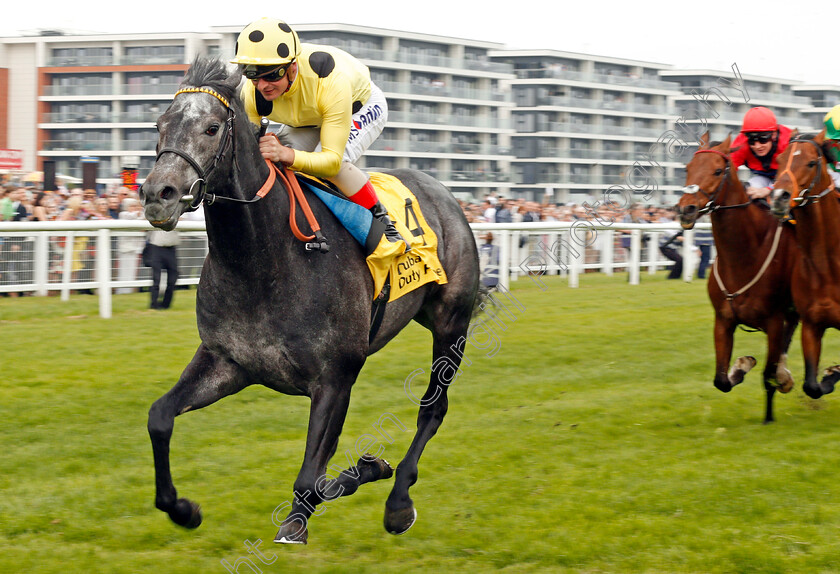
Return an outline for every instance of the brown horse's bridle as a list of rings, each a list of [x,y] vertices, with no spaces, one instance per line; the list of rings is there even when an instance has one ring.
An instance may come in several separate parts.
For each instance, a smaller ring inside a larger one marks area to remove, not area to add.
[[[719,183],[713,192],[708,193],[697,185],[695,184],[686,187],[683,193],[700,193],[708,200],[706,205],[698,211],[698,217],[719,210],[745,207],[749,205],[751,201],[741,204],[723,206],[715,203],[717,197],[724,185],[731,172],[731,161],[728,155],[714,149],[702,149],[696,151],[695,155],[701,153],[713,153],[718,155],[724,159],[726,165],[723,172]]]
[[[804,207],[813,203],[817,203],[820,199],[834,190],[834,184],[832,179],[826,189],[815,195],[809,195],[819,182],[822,174],[822,166],[824,155],[820,145],[811,139],[800,138],[791,141],[789,147],[792,148],[795,144],[807,142],[815,146],[817,153],[817,162],[814,167],[815,173],[810,185],[806,188],[800,190],[796,177],[790,169],[794,155],[793,149],[789,149],[789,155],[787,164],[783,170],[778,174],[776,179],[785,174],[788,174],[793,184],[797,189],[791,192],[797,196],[791,198],[791,208],[800,207]]]

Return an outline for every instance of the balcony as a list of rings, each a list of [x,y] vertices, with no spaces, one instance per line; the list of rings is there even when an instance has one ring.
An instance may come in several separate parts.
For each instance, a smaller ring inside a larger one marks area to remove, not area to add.
[[[509,154],[509,149],[496,145],[484,144],[426,141],[410,141],[378,138],[368,149],[371,150],[391,152],[412,153],[453,154],[480,155],[496,155],[505,156]]]
[[[416,83],[408,84],[392,81],[375,81],[376,85],[386,93],[399,94],[405,94],[414,96],[423,95],[438,98],[444,97],[462,99],[493,102],[502,102],[509,101],[508,96],[503,92],[496,90],[490,91],[473,88],[462,88],[445,85],[418,84]]]
[[[87,152],[92,151],[113,151],[114,147],[111,141],[88,141],[79,140],[75,141],[53,140],[46,140],[43,145],[43,150],[48,151],[83,151]]]
[[[97,56],[61,56],[48,58],[46,62],[46,66],[55,67],[104,66],[116,65],[116,61],[112,55],[101,55]]]
[[[488,116],[460,116],[448,114],[441,114],[425,112],[409,112],[389,111],[388,118],[389,123],[406,123],[436,125],[445,127],[449,126],[483,128],[489,128],[501,130],[511,129],[511,124],[510,120],[504,120]]]
[[[608,74],[601,74],[568,70],[558,70],[542,68],[540,69],[524,69],[515,71],[516,77],[520,79],[559,79],[624,86],[629,90],[633,88],[649,88],[679,92],[682,86],[676,82],[669,82],[657,79],[647,79],[632,75]]]

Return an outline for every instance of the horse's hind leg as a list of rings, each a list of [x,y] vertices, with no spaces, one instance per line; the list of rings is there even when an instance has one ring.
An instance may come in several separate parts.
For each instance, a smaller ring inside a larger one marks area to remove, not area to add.
[[[311,397],[310,417],[304,461],[294,485],[294,499],[289,513],[280,525],[274,541],[278,543],[295,544],[306,544],[308,537],[308,520],[320,503],[352,494],[363,484],[392,476],[393,470],[386,461],[369,455],[363,455],[355,465],[340,472],[337,478],[328,481],[326,474],[327,464],[335,453],[349,404],[351,386],[359,371],[350,369],[342,374],[327,378],[329,383],[318,387]]]
[[[167,513],[176,524],[189,528],[197,528],[201,522],[201,513],[198,505],[185,498],[179,499],[171,477],[169,455],[169,447],[174,425],[174,418],[188,411],[203,408],[224,397],[237,392],[246,386],[244,378],[233,363],[221,360],[216,357],[201,345],[190,363],[182,374],[177,384],[153,404],[149,412],[148,429],[153,449],[156,480],[156,507]]]
[[[783,352],[785,347],[786,327],[783,318],[779,317],[768,321],[766,330],[768,342],[767,360],[763,375],[766,397],[764,425],[774,421],[773,406],[774,395],[777,389],[787,384],[787,393],[792,385],[792,379],[787,371],[789,381],[779,379],[779,373],[787,372],[783,362]]]
[[[469,326],[470,312],[463,309],[445,319],[441,319],[438,324],[446,324],[446,333],[434,329],[432,372],[427,390],[419,401],[420,405],[417,421],[417,431],[405,456],[396,469],[395,483],[386,502],[384,525],[388,532],[394,534],[402,534],[412,526],[416,518],[416,512],[408,491],[417,480],[419,459],[427,443],[436,433],[443,421],[448,409],[448,385],[455,379],[461,360]]]

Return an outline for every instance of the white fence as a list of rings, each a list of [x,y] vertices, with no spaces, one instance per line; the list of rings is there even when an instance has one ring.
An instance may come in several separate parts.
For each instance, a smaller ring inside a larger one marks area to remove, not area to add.
[[[104,221],[31,222],[0,222],[0,293],[29,293],[42,296],[58,291],[64,301],[69,299],[71,291],[97,290],[100,316],[106,318],[111,316],[112,292],[151,286],[151,270],[138,264],[145,234],[152,227],[145,221],[108,220]],[[483,273],[496,273],[500,284],[506,287],[523,276],[539,282],[542,275],[561,275],[567,277],[569,287],[578,287],[581,275],[592,271],[610,275],[619,270],[627,270],[630,285],[639,285],[643,268],[651,274],[673,263],[660,254],[658,247],[661,234],[679,229],[678,224],[598,224],[582,220],[575,222],[551,222],[507,224],[475,224],[471,226],[479,245],[488,231],[494,235],[493,244],[498,247],[497,260],[483,260]],[[198,284],[202,264],[207,252],[207,242],[204,221],[180,221],[178,227],[181,239],[178,249],[180,285]],[[686,231],[682,244],[684,281],[691,281],[697,264],[692,231]],[[705,223],[696,226],[707,230],[711,224]]]

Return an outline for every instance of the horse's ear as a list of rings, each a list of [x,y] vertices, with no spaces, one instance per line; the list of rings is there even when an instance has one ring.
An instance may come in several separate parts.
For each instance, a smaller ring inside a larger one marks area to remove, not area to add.
[[[721,152],[728,154],[730,152],[731,140],[731,133],[732,132],[728,133],[726,138],[723,140],[719,146]]]
[[[794,128],[791,132],[789,138],[789,140],[792,140],[799,136],[799,132],[798,128]]]
[[[814,142],[820,145],[824,143],[827,132],[826,128],[823,128],[821,132],[817,135],[814,138]]]
[[[708,149],[709,147],[709,139],[710,141],[709,131],[707,130],[700,138],[699,143],[700,141],[700,145],[699,149]]]

